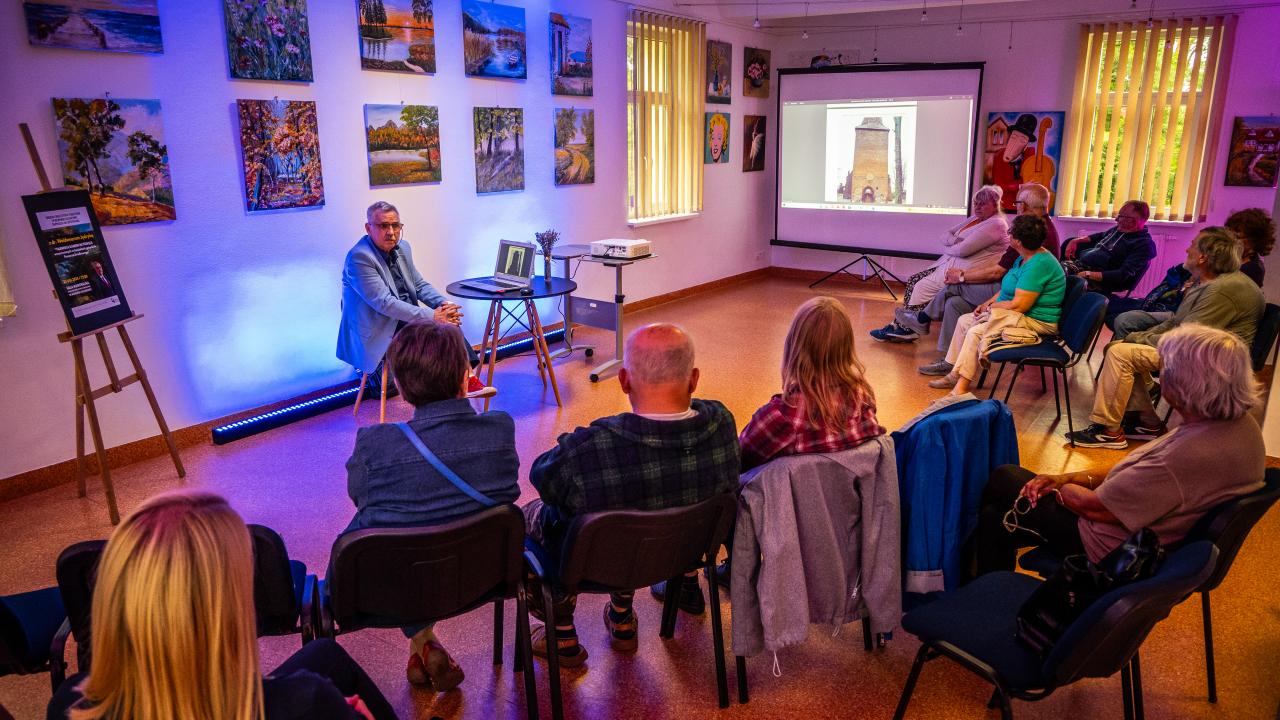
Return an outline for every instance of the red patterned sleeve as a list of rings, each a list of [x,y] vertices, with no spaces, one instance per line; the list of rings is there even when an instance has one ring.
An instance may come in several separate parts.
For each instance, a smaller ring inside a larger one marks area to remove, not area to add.
[[[741,470],[744,472],[768,461],[780,453],[793,442],[795,435],[795,425],[793,419],[787,411],[792,409],[785,405],[779,396],[775,396],[769,402],[757,411],[743,429],[740,435],[741,455]]]

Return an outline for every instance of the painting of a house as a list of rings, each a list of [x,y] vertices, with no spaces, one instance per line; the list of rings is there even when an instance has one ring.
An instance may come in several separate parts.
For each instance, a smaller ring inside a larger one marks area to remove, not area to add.
[[[550,62],[553,94],[560,95],[589,96],[593,95],[591,20],[554,13],[550,13]]]
[[[1277,187],[1277,169],[1280,164],[1280,116],[1235,117],[1230,154],[1227,166],[1226,186]]]

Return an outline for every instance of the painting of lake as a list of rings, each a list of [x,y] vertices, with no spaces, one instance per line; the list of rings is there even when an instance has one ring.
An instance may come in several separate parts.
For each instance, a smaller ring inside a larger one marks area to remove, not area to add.
[[[550,37],[552,93],[558,95],[589,96],[593,95],[591,20],[557,13],[550,13]]]
[[[414,105],[364,105],[370,183],[371,187],[415,183],[439,182],[441,178],[440,159],[439,112],[436,106]]]
[[[361,65],[363,69],[413,73],[434,73],[436,69],[433,6],[432,0],[357,0],[361,49]]]
[[[465,71],[468,76],[523,79],[527,77],[526,32],[525,9],[475,0],[462,0]]]
[[[29,43],[34,46],[139,53],[163,53],[163,48],[156,0],[29,0],[23,4],[27,25]]]

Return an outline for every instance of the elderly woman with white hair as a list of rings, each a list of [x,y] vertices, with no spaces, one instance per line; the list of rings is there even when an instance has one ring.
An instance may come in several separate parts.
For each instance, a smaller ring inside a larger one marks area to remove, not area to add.
[[[1003,191],[999,186],[985,185],[978,189],[972,197],[973,215],[950,228],[940,238],[942,255],[937,264],[910,277],[906,285],[902,308],[897,310],[896,315],[915,315],[946,287],[948,271],[953,269],[962,271],[986,265],[1000,258],[1008,245],[1008,223],[1000,208]],[[881,328],[870,332],[876,341],[911,342],[919,338],[918,332],[896,320]]]
[[[1183,420],[1181,424],[1159,439],[1135,451],[1106,472],[1096,470],[1059,474],[1038,474],[1011,464],[996,469],[984,491],[975,543],[978,573],[1013,569],[1019,548],[1042,544],[1060,556],[1083,553],[1096,562],[1138,530],[1149,526],[1165,546],[1180,541],[1207,511],[1226,501],[1252,492],[1263,486],[1265,452],[1261,429],[1250,412],[1260,403],[1260,389],[1253,376],[1248,347],[1235,333],[1197,324],[1186,324],[1165,334],[1159,343],[1162,395]]]

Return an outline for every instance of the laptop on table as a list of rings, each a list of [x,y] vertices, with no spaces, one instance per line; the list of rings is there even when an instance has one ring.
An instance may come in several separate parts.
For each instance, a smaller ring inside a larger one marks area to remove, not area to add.
[[[467,280],[460,283],[464,287],[497,293],[516,291],[530,286],[533,275],[534,263],[534,244],[507,240],[501,240],[495,265],[495,273],[491,276]]]

